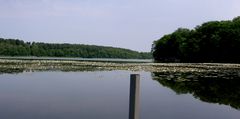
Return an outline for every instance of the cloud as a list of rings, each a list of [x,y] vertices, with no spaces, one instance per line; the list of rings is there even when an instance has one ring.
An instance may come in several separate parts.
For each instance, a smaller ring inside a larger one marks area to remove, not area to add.
[[[240,0],[0,0],[0,24],[1,26],[0,33],[8,37],[16,36],[16,38],[20,38],[28,40],[49,41],[59,42],[63,41],[75,43],[81,43],[98,44],[102,45],[106,44],[121,47],[129,48],[142,51],[149,51],[151,46],[152,41],[157,39],[164,35],[172,32],[179,27],[193,28],[197,25],[212,20],[229,20],[239,15],[240,11]],[[134,45],[137,41],[140,45]]]
[[[1,0],[0,3],[0,17],[24,18],[39,17],[67,17],[71,16],[88,17],[105,17],[111,15],[111,12],[103,7],[99,6],[93,6],[84,2],[72,2],[65,0],[15,0]]]

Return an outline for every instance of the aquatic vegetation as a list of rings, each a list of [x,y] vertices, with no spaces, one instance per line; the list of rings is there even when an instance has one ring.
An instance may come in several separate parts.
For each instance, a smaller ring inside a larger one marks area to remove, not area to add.
[[[194,78],[207,77],[220,77],[228,79],[234,77],[240,77],[240,64],[228,64],[206,63],[133,63],[135,62],[129,63],[117,62],[85,61],[58,60],[28,60],[8,59],[0,59],[0,73],[6,73],[24,71],[46,70],[50,70],[73,71],[101,71],[120,70],[139,71],[154,72],[158,72],[158,76],[161,76],[167,78],[176,79],[180,79],[184,80],[189,79],[193,80]]]

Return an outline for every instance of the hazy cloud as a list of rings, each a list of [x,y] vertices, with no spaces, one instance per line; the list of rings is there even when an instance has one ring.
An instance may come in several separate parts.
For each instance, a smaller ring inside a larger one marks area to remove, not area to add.
[[[211,20],[225,20],[234,18],[240,14],[240,0],[164,0],[166,1],[160,0],[0,0],[0,37],[15,38],[31,41],[54,42],[62,42],[104,45],[108,45],[127,48],[142,51],[150,51],[152,41],[159,38],[165,34],[170,33],[179,27],[192,28],[204,22]]]

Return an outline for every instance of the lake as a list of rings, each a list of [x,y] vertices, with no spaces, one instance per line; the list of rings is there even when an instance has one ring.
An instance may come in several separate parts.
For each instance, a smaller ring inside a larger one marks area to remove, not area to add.
[[[175,80],[178,78],[182,78],[174,75],[169,75],[167,76],[157,72],[141,71],[114,70],[108,71],[71,71],[47,70],[34,71],[29,70],[12,73],[0,73],[0,119],[128,119],[130,74],[135,73],[140,74],[140,118],[143,119],[240,119],[240,84],[239,77],[234,77],[227,80],[221,77],[210,77],[196,78],[192,75],[188,76],[189,79],[195,79],[193,80]]]

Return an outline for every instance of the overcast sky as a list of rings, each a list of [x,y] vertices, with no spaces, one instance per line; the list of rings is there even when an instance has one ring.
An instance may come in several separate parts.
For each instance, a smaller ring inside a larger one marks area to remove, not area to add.
[[[229,20],[240,15],[240,0],[0,0],[0,37],[7,38],[17,38],[26,41],[30,41],[56,43],[66,43],[89,44],[109,46],[120,47],[140,51],[150,51],[152,42],[162,37],[163,35],[171,33],[180,27],[187,28],[194,28],[195,26],[207,21],[218,20]]]

